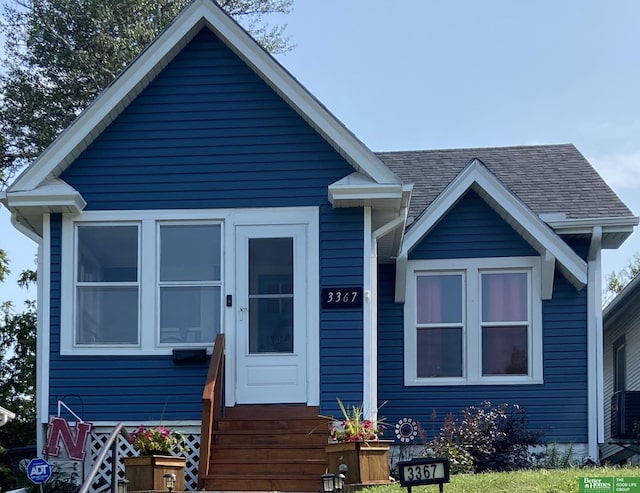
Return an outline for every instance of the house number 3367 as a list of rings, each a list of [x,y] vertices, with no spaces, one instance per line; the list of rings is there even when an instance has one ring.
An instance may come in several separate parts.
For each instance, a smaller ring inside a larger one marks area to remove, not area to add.
[[[353,288],[322,288],[322,305],[324,309],[336,309],[357,308],[362,307],[362,288],[355,287]]]
[[[328,296],[327,303],[352,303],[356,301],[358,294],[356,291],[347,292],[337,291],[329,291]]]

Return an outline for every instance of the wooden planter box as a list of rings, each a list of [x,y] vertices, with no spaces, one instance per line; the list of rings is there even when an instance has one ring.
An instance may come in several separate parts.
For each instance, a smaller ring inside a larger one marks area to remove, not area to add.
[[[326,451],[329,473],[336,474],[340,473],[340,465],[344,463],[347,467],[345,484],[373,485],[390,483],[389,472],[389,448],[391,442],[383,441],[364,441],[362,442],[351,442],[329,443],[326,447]]]
[[[176,492],[184,491],[184,471],[186,460],[184,457],[152,455],[153,456],[127,457],[123,459],[125,467],[125,477],[129,481],[128,488],[129,492],[141,491],[166,490],[163,475],[169,473],[173,473],[177,476],[174,488]]]

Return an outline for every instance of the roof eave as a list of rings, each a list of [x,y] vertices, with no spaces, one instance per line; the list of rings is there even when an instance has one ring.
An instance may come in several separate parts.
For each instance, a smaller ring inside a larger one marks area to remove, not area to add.
[[[599,227],[602,229],[602,248],[609,249],[616,249],[620,247],[633,232],[635,227],[639,224],[640,218],[635,216],[624,216],[622,217],[603,217],[576,219],[570,219],[552,220],[544,221],[558,234],[564,236],[590,236],[594,228]]]
[[[14,191],[8,190],[0,195],[0,202],[11,212],[14,225],[20,225],[38,236],[42,236],[43,215],[49,213],[78,214],[82,212],[86,206],[86,202],[80,193],[72,187],[60,179],[55,179],[33,190],[25,191]],[[22,230],[27,234],[29,232]]]

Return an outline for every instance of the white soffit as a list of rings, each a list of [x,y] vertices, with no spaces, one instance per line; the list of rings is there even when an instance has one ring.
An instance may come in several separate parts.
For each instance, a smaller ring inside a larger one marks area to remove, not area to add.
[[[20,209],[21,211],[25,209],[38,210],[45,212],[73,213],[78,214],[86,207],[86,203],[80,193],[62,180],[58,179],[54,179],[32,190],[22,191],[14,191],[8,190],[5,194],[3,201],[10,210]]]
[[[381,184],[375,181],[371,177],[355,172],[346,177],[328,186],[328,199],[334,208],[359,207],[370,206],[374,208],[399,210],[399,209],[408,207],[412,188],[412,185],[403,185],[399,183],[393,184]]]

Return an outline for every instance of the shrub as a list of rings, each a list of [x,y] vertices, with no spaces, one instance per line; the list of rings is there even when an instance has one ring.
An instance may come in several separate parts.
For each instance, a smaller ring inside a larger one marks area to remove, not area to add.
[[[449,439],[445,438],[434,438],[430,443],[430,449],[427,454],[436,457],[445,457],[449,459],[450,465],[450,474],[457,474],[470,473],[474,471],[473,457],[467,450],[460,445],[455,443]]]
[[[527,429],[528,420],[525,409],[517,404],[502,404],[496,407],[485,401],[478,407],[472,406],[463,410],[459,419],[450,414],[445,418],[444,425],[438,436],[426,444],[427,454],[449,457],[452,467],[460,468],[460,472],[467,471],[470,457],[473,472],[498,471],[508,471],[533,467],[534,457],[529,448],[541,444],[542,432]]]

